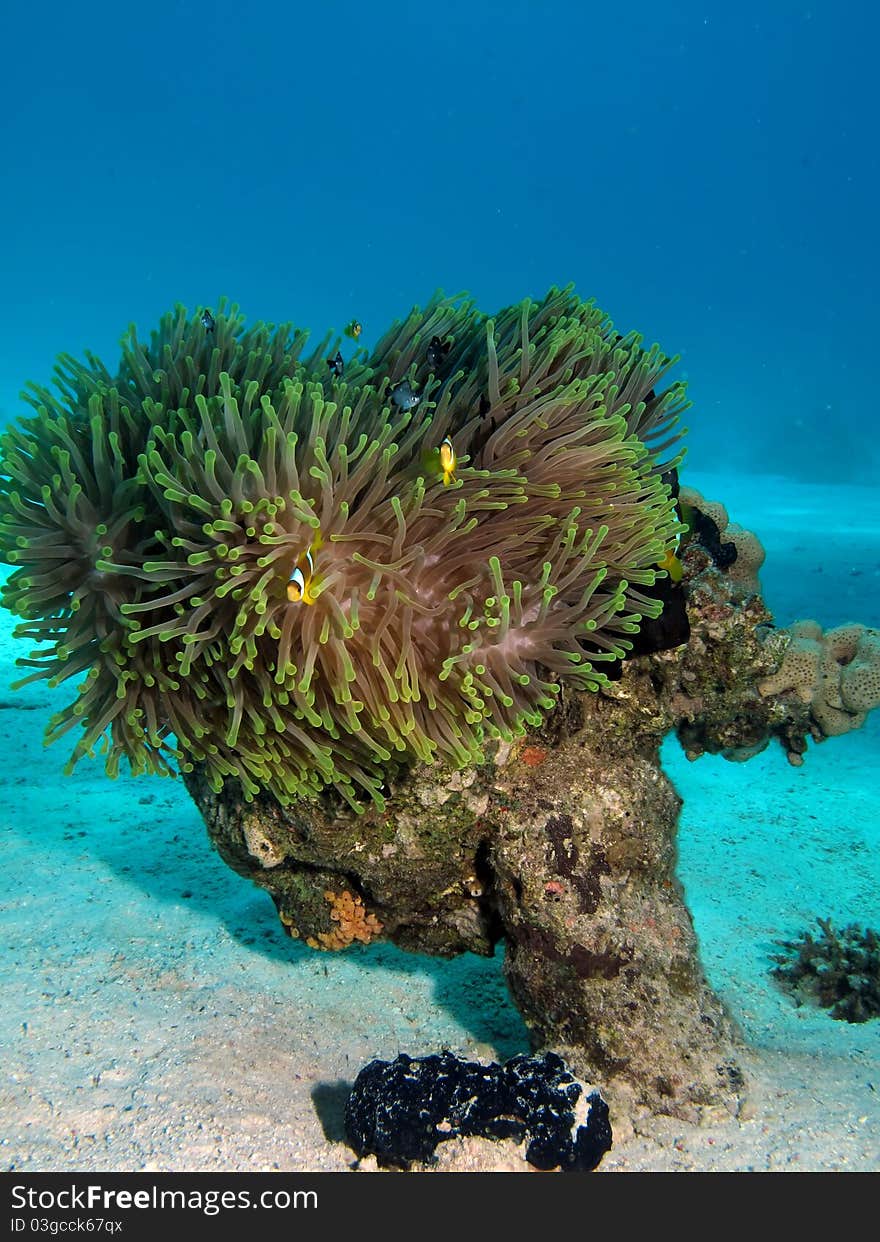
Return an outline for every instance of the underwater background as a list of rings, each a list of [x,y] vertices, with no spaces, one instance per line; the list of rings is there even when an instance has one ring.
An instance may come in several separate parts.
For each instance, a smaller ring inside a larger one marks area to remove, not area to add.
[[[717,500],[765,543],[764,598],[782,626],[799,617],[880,626],[880,450],[877,381],[880,174],[874,82],[880,10],[871,2],[599,3],[515,2],[231,4],[5,6],[3,16],[0,358],[0,424],[26,411],[18,396],[26,380],[47,383],[56,354],[94,352],[115,366],[120,334],[133,321],[145,335],[176,301],[193,308],[229,295],[249,317],[325,330],[361,320],[367,346],[436,288],[469,291],[488,312],[571,281],[616,321],[676,354],[693,403],[683,479]],[[153,779],[106,781],[99,761],[62,777],[67,748],[41,749],[50,693],[39,685],[14,696],[13,618],[0,617],[4,981],[22,1001],[2,1014],[6,1168],[301,1168],[346,1166],[314,1108],[371,1056],[449,1048],[505,1057],[526,1047],[525,1031],[505,996],[499,960],[427,961],[381,945],[346,955],[315,955],[283,938],[268,900],[221,865],[182,786]],[[617,1167],[879,1167],[880,1022],[855,1027],[794,1007],[767,975],[773,943],[822,918],[880,926],[880,720],[810,751],[803,769],[791,769],[777,746],[742,766],[707,757],[689,766],[672,738],[663,759],[683,797],[680,868],[710,978],[763,1058],[754,1073],[765,1099],[749,1138],[721,1129],[717,1144],[669,1133],[622,1150]]]
[[[23,380],[46,377],[57,352],[91,350],[110,359],[129,321],[147,329],[176,300],[193,307],[229,294],[253,320],[292,321],[321,333],[358,316],[370,345],[390,321],[437,289],[468,289],[487,310],[574,280],[582,297],[594,296],[623,332],[635,328],[680,356],[692,395],[691,464],[838,482],[876,480],[880,459],[873,424],[880,236],[875,222],[879,177],[874,71],[880,12],[867,0],[845,4],[791,0],[654,4],[495,2],[258,4],[159,3],[142,12],[112,4],[8,6],[2,18],[6,55],[0,90],[4,127],[0,233],[4,240],[4,294],[0,308],[0,413],[13,414]]]

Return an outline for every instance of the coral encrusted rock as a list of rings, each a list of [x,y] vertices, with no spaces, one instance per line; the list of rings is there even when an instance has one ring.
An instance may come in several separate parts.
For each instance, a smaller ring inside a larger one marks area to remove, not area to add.
[[[678,495],[684,514],[689,509],[694,511],[693,533],[711,550],[716,564],[725,570],[736,597],[741,599],[760,591],[758,573],[766,558],[765,550],[755,534],[730,521],[726,507],[720,502],[706,500],[698,490],[683,485]]]
[[[221,856],[271,894],[286,926],[324,946],[335,931],[325,893],[349,889],[383,928],[382,935],[411,950],[450,955],[464,950],[487,954],[504,940],[506,978],[538,1048],[557,1048],[579,1074],[602,1085],[613,1105],[634,1102],[692,1120],[716,1105],[737,1112],[746,1092],[735,1029],[704,978],[692,922],[675,871],[679,797],[660,765],[659,746],[670,730],[676,732],[689,758],[712,752],[742,762],[776,739],[790,757],[803,758],[810,732],[810,705],[797,696],[769,691],[765,682],[779,673],[784,645],[759,594],[743,595],[741,581],[732,581],[712,528],[683,540],[681,589],[690,628],[686,644],[625,659],[608,682],[592,694],[564,687],[541,727],[495,747],[484,762],[458,772],[417,763],[388,782],[385,805],[357,814],[331,797],[284,807],[267,795],[248,803],[232,781],[217,792],[197,769],[185,777]]]

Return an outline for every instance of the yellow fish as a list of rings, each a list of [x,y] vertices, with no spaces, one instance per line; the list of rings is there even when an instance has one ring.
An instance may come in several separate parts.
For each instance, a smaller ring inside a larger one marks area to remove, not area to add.
[[[455,476],[457,465],[457,459],[451,438],[446,435],[439,447],[428,448],[424,449],[421,455],[421,466],[424,473],[431,476],[441,475],[444,487],[456,481]]]
[[[455,472],[457,460],[451,438],[446,436],[439,447],[439,461],[444,487],[455,481]]]
[[[671,549],[667,549],[663,559],[658,564],[659,568],[666,571],[673,583],[679,583],[683,577],[683,567],[681,561]]]
[[[362,325],[358,320],[354,319],[344,328],[344,334],[347,338],[357,341],[362,332]]]

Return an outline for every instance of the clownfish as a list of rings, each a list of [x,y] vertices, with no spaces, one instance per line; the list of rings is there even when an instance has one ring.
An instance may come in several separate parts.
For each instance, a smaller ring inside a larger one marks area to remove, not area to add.
[[[354,318],[344,329],[344,334],[347,338],[357,341],[362,332],[362,324]]]
[[[683,567],[681,561],[671,549],[668,548],[663,558],[658,564],[658,568],[667,572],[670,578],[673,583],[678,583],[682,580],[683,574]]]
[[[456,482],[457,457],[451,438],[447,435],[438,447],[426,448],[421,455],[421,468],[428,477],[435,477],[439,474],[445,486]]]
[[[455,481],[455,473],[457,461],[455,451],[450,437],[446,435],[439,448],[439,462],[443,480],[443,485],[446,486]]]
[[[290,603],[298,603],[315,604],[315,597],[311,592],[315,569],[312,553],[319,546],[317,540],[298,559],[291,573],[286,589],[287,598]]]
[[[443,480],[443,487],[448,487],[450,483],[456,482],[456,469],[458,462],[451,438],[445,436],[439,448],[426,448],[422,454],[422,468],[425,474],[439,474]]]

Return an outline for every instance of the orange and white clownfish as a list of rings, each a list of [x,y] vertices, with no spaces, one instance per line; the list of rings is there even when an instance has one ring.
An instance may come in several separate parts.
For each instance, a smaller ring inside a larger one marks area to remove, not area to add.
[[[297,603],[314,604],[316,599],[311,590],[315,573],[314,562],[312,552],[318,547],[317,543],[313,543],[298,559],[290,575],[286,589],[287,598],[290,603]]]

